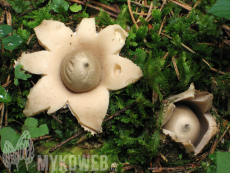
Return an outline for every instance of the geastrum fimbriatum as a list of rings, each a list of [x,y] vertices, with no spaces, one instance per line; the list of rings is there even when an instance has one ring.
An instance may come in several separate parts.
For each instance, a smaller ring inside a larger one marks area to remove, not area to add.
[[[94,133],[101,132],[101,125],[107,111],[109,103],[109,90],[117,90],[125,87],[130,84],[135,82],[142,77],[142,71],[138,66],[128,59],[118,55],[124,44],[128,33],[118,25],[111,25],[96,34],[95,22],[95,18],[84,18],[78,26],[76,32],[74,32],[59,21],[45,20],[38,26],[34,28],[37,37],[39,42],[46,50],[27,54],[23,53],[19,59],[19,63],[23,65],[23,69],[35,74],[40,74],[43,76],[32,89],[31,89],[26,106],[23,112],[27,117],[32,116],[46,110],[50,114],[67,105],[84,129]]]
[[[163,116],[163,133],[170,135],[173,140],[177,142],[181,142],[185,147],[188,152],[194,151],[195,156],[196,155],[201,152],[204,147],[215,134],[218,130],[215,118],[211,115],[210,110],[212,103],[213,95],[207,92],[196,93],[195,90],[194,84],[192,83],[187,91],[171,97],[164,101],[165,105]]]

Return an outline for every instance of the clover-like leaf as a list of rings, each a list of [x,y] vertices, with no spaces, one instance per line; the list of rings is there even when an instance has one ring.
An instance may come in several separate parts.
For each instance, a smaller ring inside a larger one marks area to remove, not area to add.
[[[0,84],[0,102],[7,103],[11,101],[11,98],[8,92],[6,92],[6,91]]]
[[[20,69],[24,66],[20,64],[18,64],[15,68],[15,78],[14,83],[17,87],[18,83],[18,79],[26,80],[32,76],[29,74],[25,74],[25,71],[21,70]]]
[[[75,2],[74,5],[70,6],[70,10],[73,12],[78,12],[82,10],[82,6],[81,5],[77,5]]]
[[[4,46],[3,47],[8,50],[12,50],[14,49],[22,43],[22,38],[20,36],[16,35],[11,35],[13,36],[9,36],[2,39],[2,42]]]
[[[217,169],[216,172],[219,173],[223,173],[227,171],[228,172],[227,170],[230,170],[230,166],[229,162],[230,156],[230,152],[219,152],[219,150],[216,154],[217,165]]]
[[[31,138],[35,138],[40,136],[44,136],[45,134],[49,134],[49,130],[47,124],[43,124],[38,127],[37,128],[38,124],[38,120],[34,118],[31,117],[26,119],[24,124],[22,128],[22,132],[25,132],[23,131],[28,130],[31,136]]]
[[[230,1],[228,0],[217,0],[215,4],[210,8],[209,13],[210,13],[219,17],[222,17],[227,19],[230,20]]]
[[[10,25],[1,25],[0,28],[0,38],[2,38],[7,35],[14,30],[13,29]]]
[[[16,133],[11,127],[5,127],[0,130],[1,138],[1,148],[2,152],[4,150],[4,146],[7,141],[12,144],[13,147],[16,147],[18,140],[19,142],[20,134]]]

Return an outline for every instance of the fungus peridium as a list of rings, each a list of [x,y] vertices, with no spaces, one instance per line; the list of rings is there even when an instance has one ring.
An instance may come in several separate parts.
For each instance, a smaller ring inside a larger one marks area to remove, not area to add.
[[[177,142],[181,142],[185,148],[189,152],[194,151],[195,156],[196,155],[201,152],[204,147],[209,141],[218,131],[217,125],[215,119],[209,111],[211,107],[213,97],[211,93],[205,92],[196,93],[195,90],[194,84],[192,83],[187,91],[181,93],[170,97],[162,103],[167,103],[163,111],[163,122],[162,126],[164,134],[171,136],[172,139]]]
[[[164,129],[169,130],[175,133],[178,139],[178,141],[183,140],[190,140],[192,144],[195,144],[197,141],[200,135],[200,123],[197,117],[191,109],[187,106],[179,104],[176,104],[176,108],[174,110],[172,115],[170,119],[163,127]]]
[[[54,113],[59,109],[67,106],[71,111],[83,128],[93,134],[102,132],[101,125],[106,114],[109,104],[109,90],[119,90],[138,80],[142,77],[142,72],[140,68],[129,59],[119,56],[119,53],[124,45],[128,33],[118,25],[111,25],[96,33],[95,18],[84,18],[78,26],[76,32],[74,32],[59,21],[45,20],[38,26],[34,28],[38,41],[46,50],[25,54],[24,52],[19,59],[19,63],[23,65],[23,69],[29,72],[42,75],[42,77],[30,91],[26,105],[23,112],[26,117],[33,116],[43,111],[47,110],[48,114]]]
[[[84,92],[89,91],[97,87],[100,82],[101,76],[101,69],[100,64],[97,58],[89,53],[85,52],[81,52],[73,55],[68,56],[64,58],[61,64],[61,77],[63,82],[67,88],[74,92]]]

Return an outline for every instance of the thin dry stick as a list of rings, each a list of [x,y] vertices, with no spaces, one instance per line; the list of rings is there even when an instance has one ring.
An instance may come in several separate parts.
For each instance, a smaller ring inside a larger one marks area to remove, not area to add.
[[[8,86],[11,82],[11,80],[8,81],[4,84],[1,86],[4,88]]]
[[[80,131],[80,132],[74,135],[61,143],[48,151],[51,153],[55,151],[55,150],[59,148],[66,143],[74,139],[83,133],[85,131]],[[129,109],[127,108],[129,108],[136,103],[134,102],[128,106],[125,108],[124,108],[121,110],[112,115],[108,118],[103,121],[103,123],[109,120],[114,117],[119,115],[120,113],[125,111]]]
[[[163,58],[164,61],[167,57],[169,53],[170,52],[166,52],[166,53]]]
[[[166,0],[163,0],[163,4],[161,5],[160,12],[162,10],[166,2]]]
[[[32,138],[31,139],[32,141],[41,140],[48,139],[52,137],[53,136],[40,136],[42,137]]]
[[[5,126],[9,125],[8,124],[8,107],[6,106],[5,119]]]
[[[153,2],[152,0],[150,6],[146,19],[145,17],[145,21],[149,21],[147,20],[151,17],[151,13],[153,8]]]
[[[89,1],[92,2],[94,4],[95,4],[102,7],[102,8],[112,12],[116,14],[119,14],[120,12],[120,10],[118,10],[112,7],[96,1]]]
[[[0,154],[0,159],[6,169],[7,173],[11,173],[9,169],[2,158]]]
[[[147,16],[149,14],[147,13],[142,13],[136,12],[132,12],[133,14],[137,14],[141,16]]]
[[[223,72],[211,67],[209,63],[204,59],[202,59],[210,68],[212,71],[219,72],[219,73],[224,75],[225,74],[227,73]]]
[[[180,80],[179,73],[179,71],[175,60],[175,56],[173,56],[172,59],[173,65],[176,72],[176,73],[178,80]]]
[[[141,7],[150,8],[150,6],[148,5],[143,5],[137,2],[133,1],[131,3],[137,6]]]
[[[130,0],[127,0],[127,2],[129,10],[130,15],[133,22],[136,26],[137,30],[138,28],[138,26],[132,13],[131,4],[130,5]]]
[[[192,10],[192,7],[186,4],[173,0],[168,0],[174,3],[187,10],[190,11]]]
[[[215,149],[218,144],[223,138],[229,129],[230,128],[230,124],[221,136],[218,141],[218,142],[215,143],[213,147],[214,149],[212,150],[215,150]],[[213,151],[213,152],[214,152],[215,151]],[[211,152],[210,151],[210,153],[211,153]]]
[[[211,67],[209,63],[204,59],[202,58],[203,61],[209,66],[212,71],[219,72],[221,74],[225,74],[225,72],[223,72]],[[191,52],[195,54],[197,53],[191,49],[187,46],[185,44],[181,43],[182,46]],[[171,39],[173,38],[163,33],[160,34],[163,35]]]
[[[69,0],[67,1],[75,2],[82,5],[92,8],[96,10],[100,11],[101,8],[97,7],[87,3],[83,2],[79,0]],[[118,16],[119,15],[110,12],[103,9],[102,10],[106,12],[111,16],[117,18]]]
[[[0,129],[2,126],[4,113],[4,110],[5,106],[3,102],[2,104],[1,108],[2,106],[1,111],[0,124]]]
[[[200,2],[198,0],[195,5],[194,4],[193,9],[195,9]],[[190,11],[186,18],[188,18],[191,12],[192,11]]]
[[[209,154],[209,152],[206,152],[202,157],[196,164],[197,165],[199,165]]]
[[[58,145],[57,145],[53,148],[49,150],[49,153],[51,153],[55,151],[55,150],[59,148],[63,145],[77,137],[83,133],[83,131],[81,131],[71,137],[64,141]]]
[[[158,34],[160,35],[164,24],[165,22],[166,16],[164,17],[159,30]]]
[[[112,115],[108,118],[104,119],[103,123],[106,122],[114,117],[119,115],[121,113],[128,110],[131,106],[132,106],[137,102],[134,102],[128,106],[124,108]]]
[[[36,34],[32,34],[29,38],[27,42],[27,44],[28,46],[31,40],[35,35]]]
[[[57,118],[54,114],[51,114],[52,117],[61,124],[63,124],[63,122]]]

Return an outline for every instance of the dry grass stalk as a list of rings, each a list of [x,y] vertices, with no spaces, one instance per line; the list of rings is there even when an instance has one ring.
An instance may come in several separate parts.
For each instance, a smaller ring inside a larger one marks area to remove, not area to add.
[[[186,4],[173,0],[168,0],[174,3],[187,10],[190,11],[192,10],[192,7]]]
[[[134,17],[132,13],[131,6],[131,4],[130,0],[127,0],[128,7],[131,18],[133,22],[136,26],[137,30],[138,28],[137,22],[136,22]]]
[[[193,9],[195,9],[200,2],[198,0],[195,5],[194,4]],[[187,19],[189,17],[191,10],[187,16]]]
[[[101,8],[94,6],[91,4],[86,3],[79,0],[69,0],[67,1],[78,3],[78,4],[86,6],[94,9],[100,11],[101,9]],[[103,11],[107,12],[109,15],[115,18],[119,17],[117,16],[119,15],[110,12],[103,9]]]
[[[161,11],[166,3],[166,0],[163,0],[163,4],[161,6],[160,11]]]
[[[146,16],[145,21],[149,21],[147,20],[151,17],[151,13],[153,8],[153,2],[152,0],[150,6],[147,17]]]
[[[172,59],[173,65],[177,76],[178,80],[180,80],[179,73],[179,71],[175,60],[175,56],[173,56]]]
[[[5,107],[4,103],[1,103],[1,111],[0,124],[0,129],[2,126],[4,113],[4,109]]]
[[[163,58],[164,61],[167,57],[169,53],[170,52],[166,52],[166,53]]]
[[[148,5],[143,5],[137,2],[133,1],[131,3],[137,6],[142,7],[144,6],[146,8],[150,8],[150,6]]]
[[[164,24],[165,22],[166,16],[164,17],[159,30],[158,34],[160,35]]]

